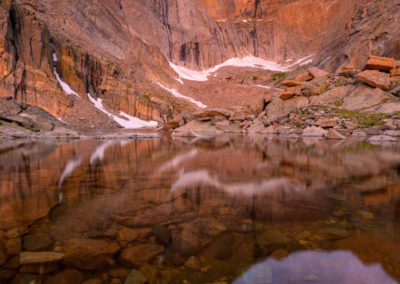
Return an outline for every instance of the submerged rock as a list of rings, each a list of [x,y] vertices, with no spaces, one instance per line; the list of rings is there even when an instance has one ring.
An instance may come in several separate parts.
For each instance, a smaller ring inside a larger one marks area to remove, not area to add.
[[[124,284],[143,284],[147,283],[148,280],[147,279],[142,273],[136,270],[131,270],[131,271],[125,281]]]
[[[164,251],[164,247],[154,244],[140,244],[142,245],[137,245],[133,247],[122,250],[120,257],[121,262],[135,267],[139,267]]]
[[[66,244],[64,250],[65,255],[63,261],[65,264],[85,270],[100,269],[104,268],[108,263],[109,265],[109,260],[114,254],[120,250],[120,246],[115,243],[110,242],[102,240],[86,239],[69,239]]]
[[[47,263],[56,262],[61,260],[65,257],[63,253],[55,252],[23,252],[21,253],[20,254],[20,264],[36,264]]]

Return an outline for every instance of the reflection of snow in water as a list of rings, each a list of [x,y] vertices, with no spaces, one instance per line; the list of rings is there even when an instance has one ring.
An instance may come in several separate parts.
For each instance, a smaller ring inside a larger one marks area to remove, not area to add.
[[[311,251],[303,251],[291,255],[281,261],[271,258],[254,265],[238,278],[232,282],[233,284],[262,283],[286,283],[289,281],[292,283],[302,283],[306,282],[315,283],[347,283],[351,284],[356,283],[371,284],[380,283],[378,284],[396,283],[383,269],[380,264],[365,265],[353,253],[346,251],[320,252]]]
[[[112,141],[108,141],[104,143],[103,143],[96,148],[92,154],[90,158],[90,165],[92,165],[97,161],[102,161],[104,158],[104,153],[107,148],[111,146],[114,142]]]
[[[177,166],[183,162],[190,159],[194,157],[198,154],[198,152],[195,148],[187,153],[179,155],[178,155],[171,160],[162,165],[159,169],[158,172],[161,173],[167,170],[175,168]]]
[[[280,189],[286,191],[301,191],[305,190],[305,186],[293,183],[290,179],[284,178],[273,178],[268,180],[264,180],[259,182],[237,183],[233,183],[229,184],[220,182],[217,177],[214,177],[209,174],[207,170],[200,170],[184,173],[180,173],[178,180],[171,186],[171,191],[175,191],[196,185],[205,185],[214,187],[222,190],[230,194],[242,194],[247,196],[251,196],[264,193],[272,192]]]
[[[65,168],[59,180],[58,184],[59,188],[63,183],[65,179],[69,177],[78,166],[82,163],[82,159],[73,159],[69,161],[65,167]]]
[[[80,166],[82,162],[82,158],[74,158],[69,161],[65,167],[63,171],[59,180],[58,184],[59,188],[67,178],[74,172],[76,168]],[[107,141],[98,146],[93,152],[90,157],[90,163],[91,165],[97,161],[100,161],[104,159],[104,154],[106,149],[116,142],[114,141]],[[63,198],[61,192],[59,195],[59,199],[60,203]]]

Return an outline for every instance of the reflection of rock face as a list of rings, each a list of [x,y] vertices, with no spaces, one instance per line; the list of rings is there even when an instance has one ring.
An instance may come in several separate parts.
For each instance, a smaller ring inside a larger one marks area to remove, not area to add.
[[[309,251],[295,253],[280,261],[272,258],[266,260],[253,266],[240,277],[233,282],[234,284],[255,283],[260,283],[260,281],[267,283],[299,283],[305,281],[316,281],[319,283],[370,283],[396,283],[382,268],[380,264],[364,264],[352,253],[344,251],[336,251],[328,253],[324,252],[315,252]]]
[[[224,136],[209,140],[199,139],[192,145],[166,138],[150,140],[100,142],[87,140],[83,141],[48,143],[23,143],[15,145],[0,144],[0,213],[8,218],[0,219],[0,264],[20,251],[62,252],[64,256],[61,262],[45,269],[58,269],[58,264],[82,270],[92,269],[95,276],[118,274],[112,268],[136,269],[142,273],[150,269],[161,269],[156,275],[168,279],[167,283],[181,283],[185,279],[194,279],[191,283],[209,283],[230,274],[230,282],[241,274],[244,267],[250,267],[257,259],[272,256],[282,258],[298,250],[311,249],[349,249],[361,255],[363,250],[352,243],[358,240],[356,231],[365,232],[364,246],[370,245],[376,230],[387,236],[398,236],[392,225],[382,226],[382,222],[390,224],[398,218],[399,179],[397,170],[400,160],[396,148],[377,148],[367,144],[346,142],[333,145],[323,142],[308,146],[300,141],[296,143],[269,141],[257,136],[240,138]],[[363,260],[381,262],[375,252],[393,250],[383,265],[386,269],[396,262],[399,249],[395,240],[386,237],[378,239]],[[367,268],[349,256],[345,255],[361,272]],[[283,260],[282,265],[299,261],[295,254]],[[198,275],[192,272],[193,268],[207,271]],[[185,264],[185,268],[176,274],[176,267]],[[187,261],[193,255],[199,258]],[[25,271],[36,267],[24,267]],[[211,280],[210,275],[219,275]]]

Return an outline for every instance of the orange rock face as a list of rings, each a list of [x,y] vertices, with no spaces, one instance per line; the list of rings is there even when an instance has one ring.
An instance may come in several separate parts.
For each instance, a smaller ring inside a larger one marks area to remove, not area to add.
[[[398,24],[400,19],[397,9],[399,1],[357,0],[342,1],[338,0],[241,0],[219,1],[203,0],[133,1],[92,0],[84,1],[16,0],[0,2],[0,96],[12,96],[17,99],[40,107],[76,126],[95,127],[117,127],[116,123],[94,107],[87,97],[88,92],[95,98],[101,98],[106,109],[113,113],[122,111],[142,119],[165,122],[184,110],[192,110],[196,107],[187,101],[175,98],[156,84],[162,83],[210,106],[224,107],[228,105],[254,107],[259,98],[265,95],[260,88],[251,90],[242,84],[244,79],[237,80],[236,85],[212,82],[205,88],[196,82],[179,83],[168,62],[196,69],[204,69],[221,63],[233,57],[254,56],[281,62],[313,55],[313,64],[324,70],[334,71],[348,64],[360,70],[364,67],[370,54],[397,57],[400,51]],[[55,75],[55,70],[60,77],[79,96],[69,95],[63,91]]]

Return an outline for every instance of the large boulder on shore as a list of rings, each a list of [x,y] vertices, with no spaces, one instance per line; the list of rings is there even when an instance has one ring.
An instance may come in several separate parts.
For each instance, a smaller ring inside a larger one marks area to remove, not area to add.
[[[389,74],[373,70],[367,70],[362,72],[357,75],[357,79],[364,83],[365,83],[373,87],[379,88],[386,91],[389,91],[391,83],[390,76]]]
[[[225,109],[221,108],[205,108],[207,109],[202,109],[198,111],[193,114],[195,118],[214,117],[218,116],[222,116],[226,118],[228,118],[232,115],[232,111],[230,110]]]
[[[269,104],[266,109],[267,123],[272,122],[276,120],[280,117],[281,117],[285,116],[298,109],[301,108],[308,106],[309,102],[307,98],[303,97],[298,97],[290,100],[286,100],[276,99],[272,100],[270,104]]]
[[[375,107],[384,103],[397,101],[397,98],[390,94],[378,88],[371,88],[364,85],[360,85],[352,91],[349,95],[344,98],[343,103],[343,108],[348,110],[355,111],[360,111],[367,110],[371,108]]]

